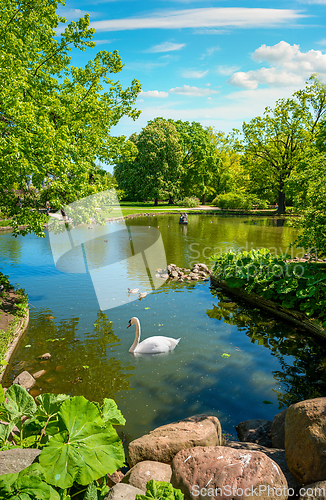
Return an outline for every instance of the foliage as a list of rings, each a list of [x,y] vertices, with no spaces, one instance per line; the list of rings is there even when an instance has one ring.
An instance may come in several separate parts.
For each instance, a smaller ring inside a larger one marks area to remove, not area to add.
[[[291,176],[287,183],[288,190],[293,193],[294,207],[299,216],[290,222],[301,231],[296,241],[296,245],[306,248],[316,248],[319,254],[325,256],[326,254],[326,164],[326,155],[324,151],[319,151],[315,148],[310,148],[309,152],[301,163],[297,167],[295,171]],[[326,128],[325,123],[322,127]]]
[[[191,196],[197,196],[201,198],[201,203],[205,204],[206,197],[215,193],[214,185],[216,183],[219,170],[219,161],[216,154],[216,148],[212,140],[210,130],[204,129],[200,123],[196,122],[188,122],[168,120],[174,124],[178,133],[180,146],[181,144],[183,159],[182,157],[183,171],[181,189],[182,195]]]
[[[224,194],[220,194],[213,200],[212,204],[221,208],[242,209],[246,209],[246,210],[255,208],[264,209],[268,209],[268,204],[267,200],[260,200],[257,196],[253,195],[249,195],[242,193],[228,193]]]
[[[298,263],[285,261],[289,256],[275,256],[267,249],[239,252],[230,252],[210,257],[215,261],[213,273],[219,280],[224,280],[232,288],[242,288],[248,292],[252,292],[279,303],[286,308],[300,310],[307,316],[315,319],[321,322],[326,329],[326,274],[323,268],[311,262],[302,262]]]
[[[147,126],[143,128],[139,135],[134,134],[129,140],[136,145],[138,152],[136,158],[117,163],[114,169],[114,173],[120,188],[124,190],[131,199],[134,198],[144,200],[154,199],[157,206],[159,198],[167,199],[168,198],[172,199],[179,195],[180,179],[182,168],[182,153],[178,138],[178,135],[174,124],[162,118],[156,118],[155,120],[149,121]]]
[[[112,176],[99,167],[99,163],[110,164],[123,154],[130,155],[130,143],[124,137],[116,138],[110,136],[110,130],[124,115],[135,119],[140,115],[134,106],[140,87],[138,80],[133,80],[130,87],[123,89],[119,81],[112,80],[110,74],[120,73],[122,65],[118,52],[99,51],[83,68],[72,66],[69,52],[72,47],[83,51],[96,45],[92,40],[94,29],[89,29],[89,14],[67,25],[59,36],[61,25],[66,23],[66,19],[56,14],[57,0],[12,1],[0,0],[1,13],[0,72],[1,84],[0,97],[0,191],[2,210],[5,216],[12,218],[16,233],[19,225],[30,225],[26,232],[33,231],[41,237],[46,217],[37,211],[48,200],[51,207],[59,208],[97,192],[109,189],[115,186]]]
[[[185,207],[190,208],[198,207],[200,205],[200,201],[199,198],[195,197],[187,197],[177,202],[177,205]]]
[[[1,475],[0,480],[0,499],[4,500],[9,498],[16,499],[32,500],[36,499],[49,500],[60,500],[59,493],[51,486],[45,482],[44,473],[42,467],[37,463],[29,466],[18,473]]]
[[[291,99],[281,99],[277,101],[274,109],[266,108],[262,117],[255,117],[248,123],[244,123],[242,129],[242,138],[238,143],[238,148],[243,154],[243,166],[250,176],[251,182],[250,190],[254,192],[254,185],[259,186],[261,194],[266,193],[266,186],[273,188],[278,195],[278,211],[283,213],[285,209],[285,203],[286,181],[300,161],[305,157],[307,150],[318,134],[319,124],[326,111],[326,86],[317,79],[316,75],[312,75],[306,85],[305,89],[295,92]]]
[[[37,488],[50,492],[48,498],[57,498],[51,488],[47,490],[44,481],[60,492],[80,490],[81,486],[87,486],[86,491],[95,491],[95,495],[87,498],[97,498],[97,489],[107,493],[107,482],[99,479],[124,465],[124,453],[122,444],[112,425],[124,425],[125,421],[113,400],[105,399],[102,405],[90,402],[81,396],[71,397],[66,395],[44,394],[38,396],[35,401],[25,389],[13,383],[4,396],[3,389],[0,395],[0,418],[3,423],[0,426],[0,437],[2,449],[7,449],[13,446],[38,448],[42,449],[39,459],[40,464],[36,470],[39,479],[35,484],[35,491],[31,487],[33,483],[25,477],[21,479],[18,475],[2,475],[3,483],[0,482],[0,492],[10,484],[13,489],[23,484],[31,498],[44,498],[35,496]],[[12,432],[15,425],[20,433]]]
[[[136,494],[136,500],[184,500],[184,494],[178,489],[173,488],[172,484],[167,482],[161,481],[156,481],[152,479],[147,483],[146,488],[146,494],[144,495]]]

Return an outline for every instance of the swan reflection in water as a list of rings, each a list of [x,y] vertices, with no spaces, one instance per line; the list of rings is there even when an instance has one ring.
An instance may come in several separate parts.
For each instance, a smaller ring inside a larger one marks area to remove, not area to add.
[[[135,340],[129,350],[130,353],[143,354],[150,354],[167,353],[171,351],[176,347],[180,340],[168,337],[160,336],[154,336],[146,339],[140,343],[139,342],[141,334],[140,322],[137,317],[132,317],[129,321],[128,328],[135,324],[136,328]]]

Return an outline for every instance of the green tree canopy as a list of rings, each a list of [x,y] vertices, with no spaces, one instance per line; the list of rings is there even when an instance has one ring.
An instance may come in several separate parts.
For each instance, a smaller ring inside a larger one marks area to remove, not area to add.
[[[205,197],[215,192],[214,186],[217,182],[219,170],[219,161],[216,152],[216,148],[209,129],[205,129],[200,123],[196,122],[189,123],[180,120],[173,122],[178,132],[183,154],[183,164],[184,172],[182,180],[182,193],[186,196],[197,196],[201,198],[202,204],[205,204]]]
[[[265,191],[267,185],[269,190],[275,190],[278,194],[278,212],[285,213],[285,198],[286,190],[285,183],[298,164],[303,160],[311,144],[315,141],[319,128],[319,124],[326,111],[326,86],[319,81],[314,74],[306,84],[305,89],[295,92],[291,99],[281,99],[277,101],[274,109],[266,108],[263,116],[254,118],[248,123],[244,123],[242,129],[242,139],[240,143],[240,148],[243,153],[243,164],[246,170],[250,175],[252,181],[258,185]]]
[[[125,190],[127,195],[138,199],[145,200],[153,199],[157,206],[159,198],[167,199],[168,198],[172,199],[179,195],[182,169],[182,159],[183,157],[177,131],[173,123],[162,118],[156,118],[152,121],[149,121],[147,126],[141,131],[139,135],[133,135],[130,139],[137,146],[138,154],[134,161],[123,161],[115,166],[114,172],[120,187]]]
[[[60,35],[56,35],[60,25],[67,21],[56,14],[57,0],[0,0],[1,14],[0,29],[0,197],[9,217],[13,217],[14,224],[30,224],[30,230],[41,236],[44,218],[37,211],[40,193],[47,186],[50,204],[59,208],[75,200],[113,186],[112,179],[100,171],[99,163],[109,164],[123,153],[128,154],[129,143],[123,137],[115,138],[110,136],[110,130],[124,114],[136,120],[140,113],[133,108],[141,86],[137,80],[133,80],[129,88],[123,89],[119,82],[112,80],[110,75],[120,72],[123,67],[118,52],[100,51],[84,68],[71,65],[70,51],[72,47],[82,50],[96,45],[91,40],[95,30],[89,28],[89,15],[67,25]]]

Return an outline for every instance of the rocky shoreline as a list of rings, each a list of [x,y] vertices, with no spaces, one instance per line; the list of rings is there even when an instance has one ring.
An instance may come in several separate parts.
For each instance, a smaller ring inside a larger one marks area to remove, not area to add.
[[[272,421],[258,419],[241,422],[236,428],[240,441],[227,441],[223,435],[221,425],[216,416],[198,415],[159,427],[131,442],[128,448],[128,462],[131,469],[124,475],[120,470],[109,476],[111,489],[105,500],[135,500],[136,494],[145,494],[147,481],[152,480],[169,482],[184,493],[186,500],[206,499],[210,497],[224,499],[252,499],[258,496],[263,499],[277,499],[298,498],[302,500],[325,499],[326,487],[326,398],[316,398],[294,404],[277,414]],[[0,452],[0,475],[8,473],[18,472],[37,460],[40,451],[33,449],[13,449]]]

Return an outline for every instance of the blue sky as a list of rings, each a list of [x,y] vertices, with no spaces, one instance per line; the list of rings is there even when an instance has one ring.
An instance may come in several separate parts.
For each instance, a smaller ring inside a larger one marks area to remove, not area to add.
[[[142,85],[142,92],[137,100],[137,108],[143,112],[137,121],[125,118],[112,130],[112,134],[129,136],[145,127],[148,121],[158,116],[168,118],[200,122],[204,126],[211,126],[228,133],[233,127],[241,128],[242,123],[262,113],[266,106],[273,106],[277,98],[288,97],[297,89],[303,88],[307,78],[316,71],[326,83],[326,0],[235,0],[203,1],[183,0],[142,1],[130,0],[103,0],[93,3],[83,0],[67,0],[65,7],[60,6],[58,12],[69,20],[76,20],[87,12],[91,17],[91,26],[97,30],[94,36],[97,46],[84,52],[72,51],[73,65],[83,65],[93,58],[97,50],[118,50],[125,66],[120,74],[113,76],[126,88],[135,77]]]

